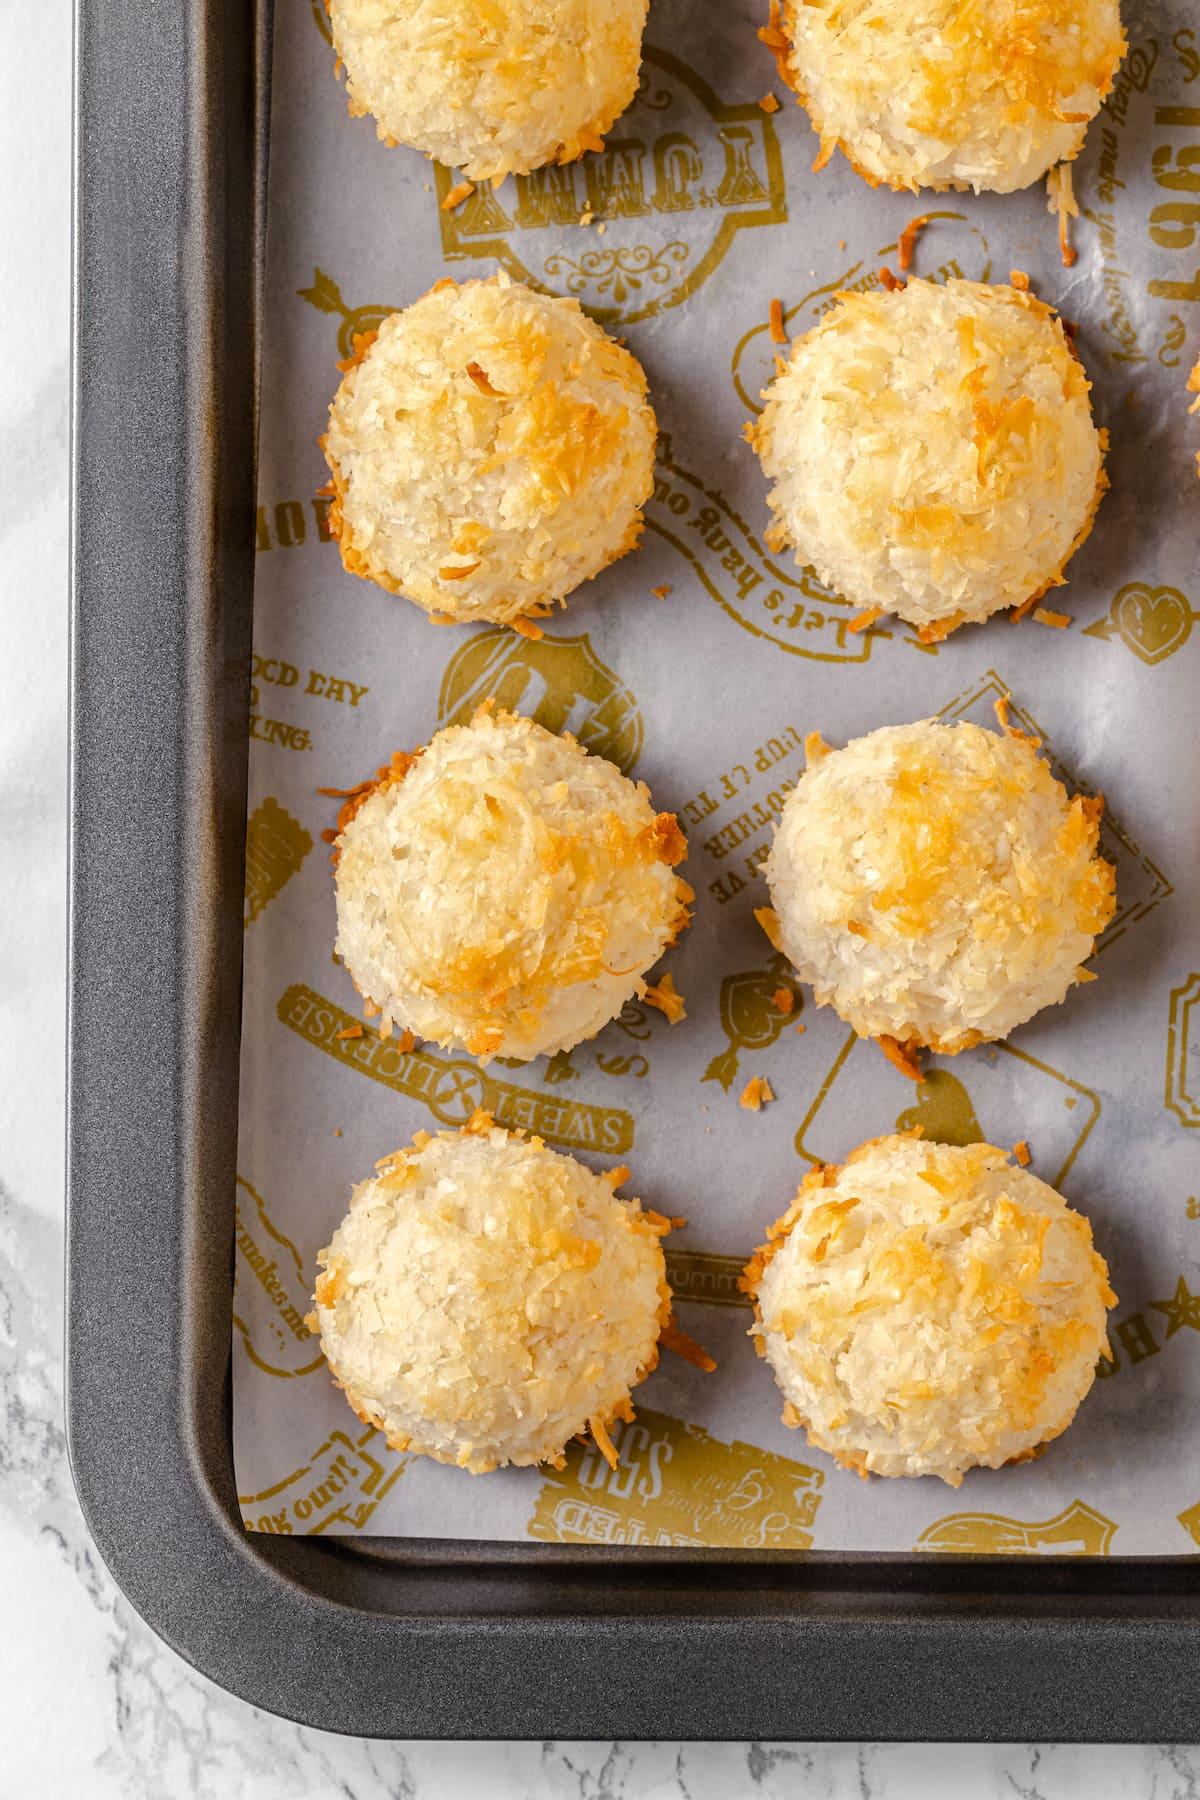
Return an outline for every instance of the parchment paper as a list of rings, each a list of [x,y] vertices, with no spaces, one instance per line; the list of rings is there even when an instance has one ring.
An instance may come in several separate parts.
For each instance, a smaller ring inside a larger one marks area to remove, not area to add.
[[[1131,54],[1075,168],[1077,264],[1063,268],[1043,186],[1011,197],[907,196],[871,190],[841,160],[812,175],[815,139],[754,36],[762,17],[746,0],[655,0],[640,98],[612,130],[605,155],[479,194],[454,213],[438,205],[455,178],[348,117],[317,0],[281,0],[276,19],[251,771],[234,1353],[236,1470],[248,1528],[598,1542],[1185,1554],[1200,1542],[1200,959],[1196,715],[1200,418],[1188,418],[1185,376],[1200,349],[1200,34],[1188,0],[1126,5]],[[1056,603],[1073,617],[1064,633],[1000,617],[927,651],[902,624],[848,636],[851,607],[763,547],[765,481],[740,432],[772,367],[767,305],[779,296],[793,337],[813,323],[839,287],[873,285],[910,217],[928,209],[916,273],[1004,279],[1015,266],[1072,321],[1111,443],[1112,489]],[[303,1326],[316,1265],[356,1181],[417,1129],[461,1122],[478,1103],[600,1167],[630,1163],[630,1191],[690,1224],[669,1241],[681,1321],[720,1361],[709,1377],[669,1356],[642,1390],[617,1473],[580,1448],[562,1474],[524,1469],[477,1478],[392,1452],[350,1414]],[[688,1004],[679,1026],[641,1005],[569,1056],[515,1068],[336,1035],[361,1017],[348,976],[333,962],[334,892],[322,833],[336,812],[317,787],[350,785],[492,694],[636,771],[688,830],[696,921],[666,962]],[[957,1493],[933,1480],[860,1482],[781,1425],[779,1393],[751,1345],[734,1277],[813,1159],[839,1159],[861,1139],[919,1119],[933,1137],[1031,1143],[1034,1169],[1089,1215],[1118,1292],[1109,1362],[1071,1430],[1032,1466],[971,1474]],[[1047,742],[1064,779],[1109,799],[1103,849],[1118,865],[1118,912],[1093,965],[1101,977],[997,1046],[934,1062],[919,1092],[810,998],[786,1021],[768,1003],[784,972],[751,917],[766,895],[757,869],[812,728],[836,744],[879,725],[937,714],[989,723],[1002,693]],[[574,596],[538,645],[499,628],[434,629],[416,608],[344,573],[326,531],[318,437],[350,338],[442,277],[488,275],[499,265],[554,292],[571,292],[627,341],[646,367],[663,439],[643,546]],[[756,1116],[737,1105],[749,1077],[766,1076],[778,1099]]]

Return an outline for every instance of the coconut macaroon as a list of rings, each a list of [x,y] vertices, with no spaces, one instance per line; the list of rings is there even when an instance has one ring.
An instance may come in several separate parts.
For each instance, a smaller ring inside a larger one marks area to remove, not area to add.
[[[567,1049],[594,1035],[647,987],[644,977],[687,922],[692,891],[672,870],[688,850],[674,815],[654,812],[646,785],[630,781],[612,764],[531,720],[483,707],[469,724],[442,730],[416,755],[401,755],[345,801],[335,845],[339,954],[386,1035],[394,1024],[446,1047],[464,1047],[484,1061],[493,1054],[525,1060]]]
[[[346,70],[351,113],[374,115],[381,139],[410,146],[478,181],[524,173],[551,162],[566,163],[602,146],[603,136],[632,100],[638,85],[646,0],[485,0],[328,0],[333,46]]]
[[[808,766],[784,806],[765,868],[772,904],[761,920],[821,1005],[829,1005],[861,1036],[950,1054],[1004,1036],[1044,1007],[1061,1001],[1074,983],[1095,979],[1082,965],[1115,909],[1115,870],[1096,853],[1103,799],[1069,798],[1029,739],[1014,731],[1001,736],[968,722],[948,725],[933,720],[879,729],[835,751],[810,737]]]
[[[315,1314],[308,1318],[336,1379],[359,1418],[383,1432],[390,1446],[482,1473],[504,1464],[561,1463],[569,1440],[590,1430],[605,1455],[613,1456],[606,1428],[616,1419],[632,1419],[631,1391],[655,1366],[672,1305],[660,1240],[671,1223],[633,1199],[616,1198],[613,1183],[533,1138],[506,1131],[481,1112],[460,1132],[420,1133],[353,1190],[349,1211],[319,1259]]]
[[[788,0],[772,0],[772,22],[762,34],[774,52],[782,76],[795,90],[821,140],[816,168],[824,167],[838,147],[866,180],[898,189],[970,189],[1008,192],[1029,186],[1060,161],[1076,157],[1126,50],[1117,0],[994,0],[969,7],[960,0]]]
[[[652,491],[656,425],[641,364],[583,313],[577,301],[537,293],[501,274],[487,281],[440,281],[429,293],[361,338],[331,406],[323,448],[333,481],[329,521],[347,569],[413,601],[440,620],[511,622],[541,615],[636,544],[642,528],[642,506]]]
[[[1053,1190],[992,1145],[946,1146],[895,1135],[863,1144],[840,1166],[810,1173],[742,1277],[756,1304],[755,1347],[768,1359],[785,1399],[784,1423],[806,1428],[809,1442],[864,1475],[935,1475],[957,1487],[965,1470],[1027,1460],[1067,1428],[1092,1384],[1097,1357],[1106,1350],[1106,1308],[1116,1303],[1088,1223]]]
[[[1020,288],[952,280],[942,285],[916,278],[892,290],[841,294],[820,324],[797,342],[789,362],[765,392],[762,418],[746,432],[772,482],[767,543],[775,551],[791,546],[800,565],[811,565],[825,584],[871,612],[895,612],[933,642],[967,621],[981,621],[999,609],[1030,604],[1062,579],[1064,565],[1087,536],[1106,481],[1102,465],[1107,436],[1093,425],[1087,378],[1054,311]]]

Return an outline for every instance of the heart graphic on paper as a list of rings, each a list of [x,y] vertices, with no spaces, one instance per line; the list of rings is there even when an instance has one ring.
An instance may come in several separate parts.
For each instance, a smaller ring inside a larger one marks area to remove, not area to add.
[[[1112,621],[1126,646],[1148,665],[1155,665],[1174,653],[1189,637],[1194,616],[1184,595],[1172,587],[1151,588],[1141,583],[1133,583],[1121,589],[1114,599],[1111,611]]]

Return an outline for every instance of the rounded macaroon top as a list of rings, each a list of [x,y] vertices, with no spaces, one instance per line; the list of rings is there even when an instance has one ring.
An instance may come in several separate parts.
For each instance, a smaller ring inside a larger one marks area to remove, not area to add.
[[[602,137],[633,100],[638,84],[646,0],[449,0],[328,0],[334,47],[346,70],[351,113],[374,115],[381,139],[410,146],[477,181],[501,179],[602,148]]]
[[[506,1131],[480,1112],[462,1132],[418,1133],[412,1145],[381,1161],[374,1176],[354,1188],[348,1213],[319,1257],[315,1315],[309,1319],[335,1377],[358,1416],[384,1433],[390,1445],[481,1473],[505,1464],[560,1463],[568,1441],[590,1429],[608,1455],[607,1426],[616,1418],[631,1418],[630,1392],[657,1364],[659,1334],[669,1319],[671,1301],[660,1240],[670,1222],[613,1192],[613,1182],[535,1139]]]
[[[796,343],[787,366],[765,391],[764,413],[748,435],[770,480],[770,548],[794,547],[798,564],[812,565],[823,582],[858,605],[899,614],[931,642],[966,622],[1030,602],[1061,581],[1063,567],[1088,534],[1104,485],[1105,436],[1093,423],[1086,376],[1054,311],[1021,289],[953,279],[943,284],[914,278],[895,290],[841,294],[821,323]]]
[[[1068,796],[1030,740],[1017,732],[993,733],[967,721],[951,725],[931,720],[879,729],[835,751],[811,738],[808,766],[784,806],[765,869],[775,916],[765,922],[802,979],[859,1034],[950,1053],[1002,1037],[1091,975],[1080,967],[1115,910],[1114,871],[1096,852],[1103,800]]]
[[[401,755],[343,807],[336,846],[337,950],[363,996],[381,1012],[385,1034],[393,1023],[444,1046],[523,1060],[564,1050],[595,1034],[646,986],[643,976],[686,924],[692,891],[672,870],[686,854],[686,842],[672,814],[654,812],[648,790],[568,736],[550,733],[531,719],[482,708],[468,724],[442,730],[414,757]]]
[[[322,442],[335,494],[329,517],[347,569],[413,601],[441,619],[506,622],[539,615],[635,545],[641,532],[643,503],[652,491],[656,424],[640,363],[583,313],[577,301],[540,294],[501,275],[458,285],[447,279],[358,341],[356,360],[346,367]]]
[[[749,1266],[743,1284],[756,1300],[756,1345],[770,1363],[786,1401],[784,1423],[806,1426],[809,1441],[848,1468],[889,1476],[933,1474],[957,1487],[966,1469],[1025,1460],[1067,1428],[1093,1381],[1096,1361],[1106,1348],[1106,1308],[1116,1303],[1088,1223],[1049,1187],[992,1145],[948,1146],[894,1135],[863,1144],[840,1166],[814,1170]]]
[[[961,188],[1010,192],[1035,182],[1057,163],[1076,156],[1125,51],[1118,0],[990,0],[987,5],[951,0],[788,0],[767,33],[784,78],[794,87],[821,140],[818,168],[839,148],[869,182],[907,190]]]

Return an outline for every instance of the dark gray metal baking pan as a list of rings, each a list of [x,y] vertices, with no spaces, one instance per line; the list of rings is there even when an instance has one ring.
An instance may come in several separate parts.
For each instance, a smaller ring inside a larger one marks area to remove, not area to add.
[[[68,1431],[77,1490],[98,1547],[130,1602],[181,1655],[248,1702],[322,1728],[378,1736],[1193,1741],[1200,1723],[1200,1561],[660,1552],[248,1536],[238,1518],[230,1446],[231,1297],[260,278],[265,190],[269,0],[79,0],[77,49],[68,1341]]]

